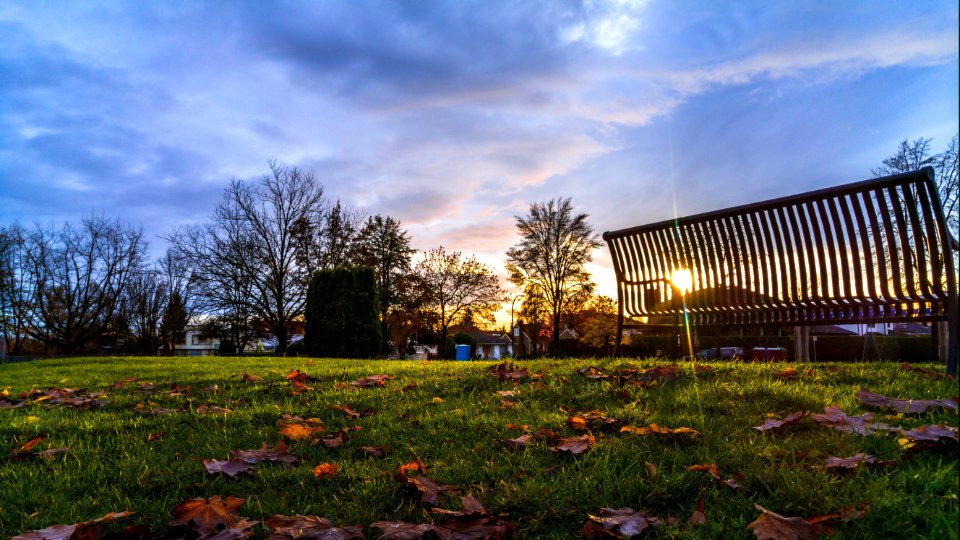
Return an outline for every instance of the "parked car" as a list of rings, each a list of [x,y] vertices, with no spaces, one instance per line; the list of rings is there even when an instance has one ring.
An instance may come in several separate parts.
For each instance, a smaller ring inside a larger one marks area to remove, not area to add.
[[[743,348],[737,347],[721,347],[719,348],[713,347],[699,351],[696,355],[699,359],[708,360],[713,360],[720,359],[725,360],[742,359],[744,354]],[[686,355],[685,359],[690,359],[690,357]]]

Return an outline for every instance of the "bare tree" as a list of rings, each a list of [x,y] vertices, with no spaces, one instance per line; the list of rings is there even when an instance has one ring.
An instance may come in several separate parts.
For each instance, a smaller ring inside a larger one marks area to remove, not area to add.
[[[958,189],[958,135],[954,135],[944,150],[934,155],[931,145],[932,139],[922,137],[912,141],[905,139],[901,141],[896,153],[883,160],[882,165],[870,172],[877,176],[916,171],[926,166],[933,167],[938,192],[950,232],[954,239],[960,238],[960,226],[958,226]]]
[[[561,315],[565,313],[571,301],[582,295],[591,293],[594,286],[584,265],[592,260],[592,251],[603,245],[587,221],[588,214],[574,214],[570,198],[561,198],[542,203],[531,204],[528,216],[516,216],[517,227],[521,237],[520,242],[508,250],[506,267],[514,284],[525,289],[533,288],[539,290],[547,304],[551,313],[553,348],[554,353],[559,351]]]
[[[278,341],[278,353],[285,354],[290,323],[303,314],[307,284],[312,269],[303,262],[309,259],[300,252],[305,243],[296,241],[299,236],[319,229],[324,213],[323,189],[312,173],[270,161],[271,173],[252,183],[235,180],[229,185],[210,222],[202,226],[182,228],[168,238],[178,252],[191,262],[198,284],[198,294],[205,299],[206,311],[228,317],[236,329],[255,318],[262,320]]]
[[[446,253],[442,246],[437,249],[427,251],[424,258],[416,266],[414,272],[423,293],[423,304],[437,316],[441,340],[439,350],[444,354],[448,329],[451,324],[459,319],[469,310],[476,316],[492,318],[504,296],[496,277],[490,268],[480,263],[473,255],[468,259],[463,259],[460,252]]]
[[[32,304],[31,298],[32,291],[25,265],[24,230],[18,223],[0,230],[0,324],[4,339],[5,353],[17,355],[22,353],[22,349],[27,336],[28,323]]]
[[[89,342],[100,337],[117,314],[121,300],[130,280],[142,267],[146,245],[142,239],[142,231],[102,217],[92,216],[83,219],[79,224],[66,223],[61,229],[37,227],[27,233],[25,239],[25,269],[29,276],[29,286],[32,292],[28,334],[68,355],[76,352]]]
[[[170,294],[162,272],[157,268],[148,268],[132,276],[126,291],[126,316],[132,336],[136,343],[136,347],[141,354],[156,355],[162,343],[161,324],[163,315],[169,301]]]

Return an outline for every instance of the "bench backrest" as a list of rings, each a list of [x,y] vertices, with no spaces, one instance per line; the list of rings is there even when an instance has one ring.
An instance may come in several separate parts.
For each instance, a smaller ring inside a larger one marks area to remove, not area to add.
[[[625,317],[687,316],[691,325],[706,325],[860,323],[948,319],[956,309],[957,283],[950,237],[930,167],[917,171],[605,233],[616,273],[621,326]],[[672,273],[680,268],[691,271],[693,288],[683,298],[669,282]]]

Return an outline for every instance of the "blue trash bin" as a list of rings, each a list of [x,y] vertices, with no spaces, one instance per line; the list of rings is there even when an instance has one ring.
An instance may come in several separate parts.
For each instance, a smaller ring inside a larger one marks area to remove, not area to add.
[[[456,352],[455,357],[457,361],[466,361],[470,360],[470,344],[457,344],[456,347]]]

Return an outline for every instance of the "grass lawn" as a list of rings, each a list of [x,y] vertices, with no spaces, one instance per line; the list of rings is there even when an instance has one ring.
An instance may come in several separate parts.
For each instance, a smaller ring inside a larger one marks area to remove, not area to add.
[[[775,377],[786,364],[714,363],[701,373],[685,362],[674,377],[645,382],[590,379],[576,371],[592,365],[610,374],[619,368],[647,369],[668,364],[636,359],[525,361],[517,365],[543,377],[501,381],[490,375],[491,362],[358,361],[296,358],[97,358],[48,360],[0,366],[0,442],[0,538],[59,524],[74,524],[124,510],[136,513],[104,528],[116,532],[129,525],[145,525],[153,537],[182,537],[185,530],[169,528],[172,508],[191,498],[220,496],[246,499],[238,514],[261,523],[251,529],[254,539],[270,536],[265,520],[274,514],[322,516],[338,526],[359,525],[370,539],[381,533],[369,524],[383,520],[428,523],[445,519],[423,503],[415,490],[393,477],[397,466],[420,458],[427,477],[438,484],[458,486],[500,520],[511,523],[514,538],[574,538],[601,507],[641,509],[665,522],[644,534],[653,537],[754,538],[747,526],[760,515],[755,504],[782,515],[809,518],[867,504],[867,515],[830,526],[836,538],[958,538],[958,459],[954,440],[927,448],[901,446],[902,433],[881,430],[862,436],[805,419],[783,429],[761,433],[753,427],[800,410],[821,413],[835,405],[850,415],[875,414],[873,421],[908,430],[924,424],[958,425],[957,412],[935,408],[919,415],[861,406],[854,394],[862,388],[894,398],[943,399],[958,395],[957,382],[930,378],[890,363],[823,363],[798,366],[793,380]],[[578,456],[547,449],[558,443],[534,438],[529,445],[512,451],[502,442],[546,427],[562,438],[589,434],[567,421],[573,415],[597,410],[616,423],[588,423],[596,445]],[[251,473],[230,477],[207,473],[202,459],[230,460],[232,451],[254,449],[284,441],[300,460],[295,466],[260,461]],[[42,398],[15,409],[19,393],[51,387],[104,391],[107,403],[87,409],[52,404]],[[284,414],[320,420],[324,429],[303,440],[287,440],[279,432]],[[825,468],[827,457],[849,457],[861,452],[892,463],[840,473]],[[621,432],[623,426],[645,427],[651,424],[669,428],[690,427],[701,435]],[[378,388],[359,388],[348,383],[361,377],[381,374],[397,377]],[[311,442],[353,425],[341,446],[333,448]],[[285,376],[295,368],[317,379],[298,390]],[[393,451],[380,459],[357,450],[365,446],[389,446]],[[313,469],[324,462],[338,466],[331,478],[316,478]],[[440,507],[460,509],[459,497],[440,495]],[[721,479],[688,466],[716,463]],[[687,525],[700,500],[706,524]],[[333,405],[373,413],[355,419]],[[198,413],[202,405],[217,405],[233,412]],[[68,450],[44,457],[36,453],[57,447]],[[45,438],[24,450],[23,445],[40,434]],[[137,378],[116,389],[111,386],[123,378]],[[170,392],[174,384],[190,389]]]

